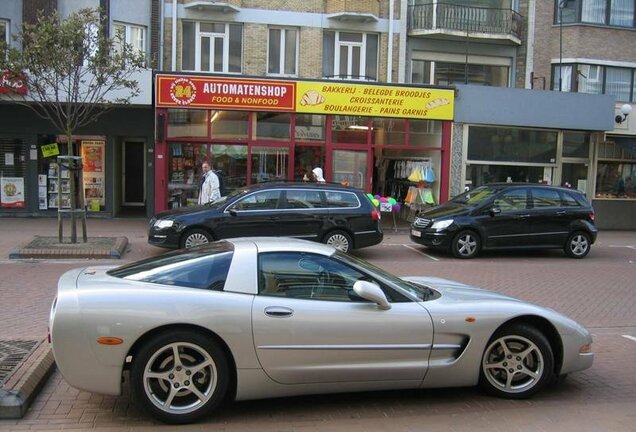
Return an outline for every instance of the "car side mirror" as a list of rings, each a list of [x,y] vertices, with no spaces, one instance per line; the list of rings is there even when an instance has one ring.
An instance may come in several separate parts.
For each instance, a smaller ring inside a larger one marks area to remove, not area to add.
[[[489,211],[490,216],[495,216],[501,213],[501,209],[497,207],[492,207]]]
[[[371,282],[359,280],[353,284],[353,289],[357,295],[363,298],[372,302],[376,303],[379,308],[383,310],[387,310],[391,309],[391,305],[388,300],[381,288]]]
[[[230,210],[228,211],[231,216],[237,216],[237,214],[238,214],[236,209],[234,208],[230,208],[232,209],[228,209]]]

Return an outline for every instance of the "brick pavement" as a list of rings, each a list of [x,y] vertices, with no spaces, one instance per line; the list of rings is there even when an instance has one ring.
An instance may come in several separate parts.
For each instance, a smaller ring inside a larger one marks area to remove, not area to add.
[[[636,374],[631,372],[636,354],[636,342],[623,338],[621,334],[636,335],[636,233],[602,232],[598,244],[586,260],[564,259],[560,251],[516,254],[489,254],[476,260],[460,261],[419,248],[414,251],[400,244],[410,244],[404,233],[388,233],[383,245],[359,251],[358,255],[399,274],[430,275],[450,278],[474,284],[549,306],[569,315],[590,327],[595,336],[596,361],[592,369],[571,375],[566,381],[529,401],[508,401],[483,396],[475,388],[314,396],[243,402],[227,405],[216,415],[199,424],[179,427],[180,431],[218,430],[229,431],[255,430],[260,431],[407,431],[424,430],[487,431],[512,430],[553,431],[636,431]],[[87,261],[65,262],[13,262],[3,259],[20,235],[48,235],[48,220],[0,219],[2,230],[0,237],[0,318],[0,337],[38,338],[45,334],[49,307],[54,295],[57,278],[64,270],[85,265]],[[128,394],[127,385],[121,397],[102,396],[73,389],[55,372],[22,420],[0,420],[0,430],[85,430],[108,431],[172,430],[177,428],[157,424],[139,410]],[[145,220],[89,220],[89,235],[125,235],[131,243],[125,261],[163,252],[145,244]],[[417,251],[429,254],[440,261],[423,258]],[[100,259],[99,264],[119,261]]]

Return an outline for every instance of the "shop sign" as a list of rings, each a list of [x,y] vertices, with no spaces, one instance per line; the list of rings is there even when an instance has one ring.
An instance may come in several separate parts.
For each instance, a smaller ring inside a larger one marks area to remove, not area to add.
[[[13,93],[20,95],[26,95],[28,91],[25,81],[24,75],[12,73],[8,71],[4,71],[0,76],[0,94],[4,94]]]
[[[297,90],[296,111],[304,113],[346,115],[409,118],[447,120],[453,120],[454,102],[454,91],[449,89],[438,89],[390,86],[378,86],[330,82],[297,82]]]
[[[46,157],[51,157],[59,155],[59,148],[57,143],[52,143],[50,144],[46,144],[41,146],[41,149],[43,157],[48,158]]]
[[[24,178],[18,177],[2,177],[0,180],[0,207],[5,208],[25,208],[24,185]]]
[[[157,75],[156,96],[156,107],[181,108],[238,109],[294,112],[295,82],[268,80],[195,76],[175,76]]]

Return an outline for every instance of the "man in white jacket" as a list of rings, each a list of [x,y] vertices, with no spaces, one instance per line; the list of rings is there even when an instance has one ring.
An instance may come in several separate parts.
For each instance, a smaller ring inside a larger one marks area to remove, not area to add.
[[[202,167],[203,174],[202,175],[198,204],[203,204],[216,201],[221,197],[220,192],[220,184],[218,178],[211,169],[209,162],[203,162]]]

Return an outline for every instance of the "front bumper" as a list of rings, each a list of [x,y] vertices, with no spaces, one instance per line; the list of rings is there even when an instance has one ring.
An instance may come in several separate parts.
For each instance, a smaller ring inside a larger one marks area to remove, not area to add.
[[[450,237],[451,237],[447,231],[443,231],[439,232],[431,230],[425,229],[418,229],[411,226],[410,235],[410,239],[414,242],[426,246],[436,248],[450,248]]]
[[[154,246],[166,248],[179,248],[179,236],[172,229],[168,229],[158,230],[152,227],[148,230],[148,243]]]

